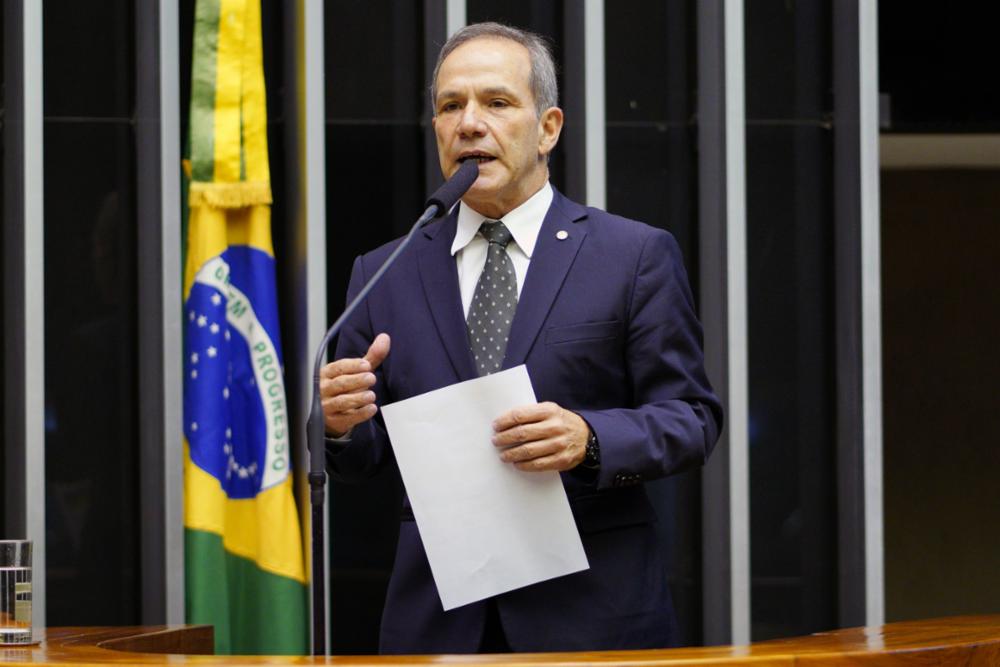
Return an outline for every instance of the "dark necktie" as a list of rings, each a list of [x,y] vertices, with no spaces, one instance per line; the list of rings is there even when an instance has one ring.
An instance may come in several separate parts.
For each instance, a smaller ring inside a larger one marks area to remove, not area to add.
[[[486,262],[475,289],[467,318],[467,327],[471,349],[475,358],[478,375],[484,376],[500,370],[504,358],[511,324],[516,309],[518,296],[516,275],[512,261],[505,248],[513,237],[502,222],[486,220],[482,224],[479,231],[489,243]]]

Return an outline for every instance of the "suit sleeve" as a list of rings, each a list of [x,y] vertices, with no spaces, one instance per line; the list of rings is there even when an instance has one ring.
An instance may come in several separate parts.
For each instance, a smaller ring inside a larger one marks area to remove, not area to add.
[[[327,471],[337,481],[353,482],[363,481],[378,472],[392,456],[391,450],[380,411],[374,418],[355,426],[345,440],[326,439]],[[338,337],[335,359],[363,357],[377,334],[373,330],[368,303],[363,303],[345,324]],[[347,293],[348,304],[362,288],[367,280],[363,258],[359,256],[354,263]],[[376,396],[376,404],[380,407],[386,403],[383,368],[375,370],[377,380],[374,389]]]
[[[598,489],[628,486],[686,470],[703,464],[714,446],[722,425],[722,408],[705,375],[702,345],[702,329],[694,311],[694,304],[679,248],[672,235],[657,229],[644,244],[637,263],[628,314],[625,354],[626,374],[633,405],[610,409],[577,411],[588,423],[598,437],[601,451],[601,463],[596,482]]]

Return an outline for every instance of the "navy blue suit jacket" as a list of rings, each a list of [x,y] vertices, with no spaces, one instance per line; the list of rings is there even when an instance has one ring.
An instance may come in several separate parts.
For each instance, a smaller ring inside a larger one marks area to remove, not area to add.
[[[602,454],[599,472],[578,469],[561,473],[591,569],[507,593],[495,598],[508,643],[516,651],[541,651],[660,647],[675,643],[675,621],[665,580],[665,568],[652,524],[656,516],[641,483],[704,464],[721,429],[722,411],[704,373],[701,334],[679,248],[668,232],[577,204],[555,192],[532,255],[510,333],[504,368],[526,363],[538,401],[554,402],[583,416],[598,437]],[[450,252],[458,218],[455,212],[423,230],[340,334],[336,357],[361,357],[379,332],[391,335],[391,352],[377,373],[376,395],[381,405],[477,377],[467,338],[455,259]],[[474,603],[444,613],[412,515],[406,506],[381,629],[381,651],[389,653],[464,653],[478,650],[485,616],[485,603]],[[348,445],[328,445],[328,467],[334,478],[351,481],[366,478],[394,459],[380,417],[354,428]],[[351,299],[397,244],[398,240],[356,259],[348,292]]]

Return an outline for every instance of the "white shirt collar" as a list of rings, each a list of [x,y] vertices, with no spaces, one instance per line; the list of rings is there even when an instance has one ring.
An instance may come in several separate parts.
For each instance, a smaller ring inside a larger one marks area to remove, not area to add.
[[[526,201],[503,217],[502,221],[511,233],[513,240],[530,260],[540,229],[554,196],[551,184],[547,180],[543,187]],[[488,218],[461,202],[459,207],[456,234],[451,249],[453,256],[468,245],[478,232],[482,222]]]

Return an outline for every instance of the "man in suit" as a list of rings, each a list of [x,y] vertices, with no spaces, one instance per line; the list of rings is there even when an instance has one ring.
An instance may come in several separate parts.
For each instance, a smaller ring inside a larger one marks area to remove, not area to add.
[[[334,478],[360,480],[393,460],[378,406],[525,363],[539,401],[498,416],[493,424],[498,457],[523,471],[560,471],[590,564],[588,570],[512,591],[488,600],[443,612],[411,510],[404,505],[396,558],[380,630],[383,653],[445,653],[609,649],[671,646],[676,640],[675,621],[665,581],[665,568],[652,524],[656,517],[641,483],[703,464],[721,429],[721,410],[704,373],[700,329],[678,246],[669,233],[573,203],[548,184],[548,159],[563,125],[552,58],[539,36],[497,24],[478,24],[461,29],[443,46],[433,78],[434,126],[442,171],[447,178],[469,158],[480,162],[479,178],[451,213],[423,230],[341,333],[336,361],[323,368],[321,388],[328,439],[327,465]],[[399,241],[357,258],[347,296],[353,297]]]

